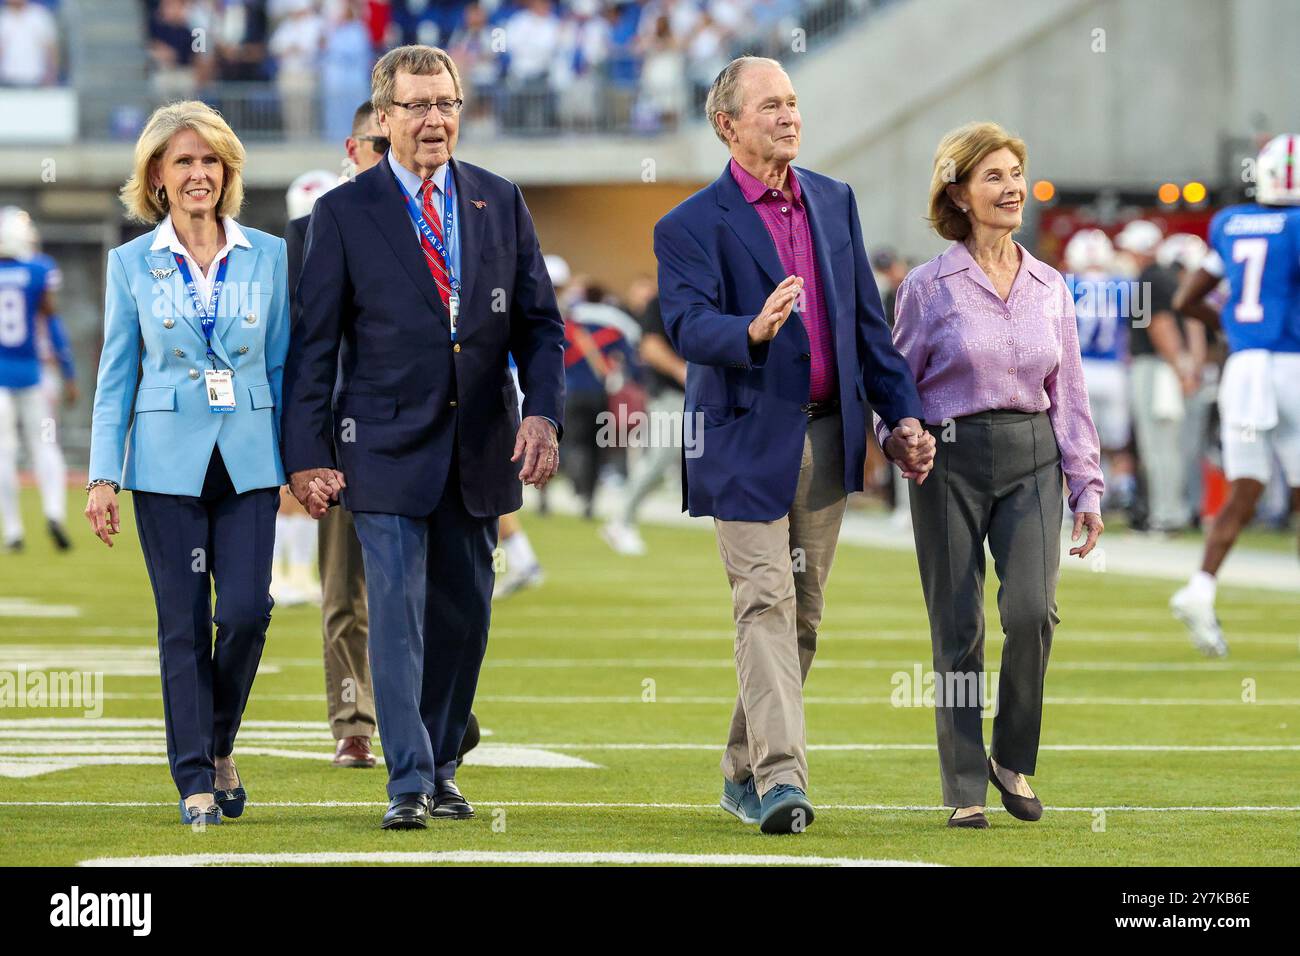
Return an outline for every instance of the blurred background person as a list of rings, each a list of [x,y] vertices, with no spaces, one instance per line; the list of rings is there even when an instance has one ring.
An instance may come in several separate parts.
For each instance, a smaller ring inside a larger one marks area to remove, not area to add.
[[[321,93],[324,137],[332,141],[341,141],[351,134],[356,103],[368,96],[370,89],[370,72],[375,58],[369,32],[363,19],[363,0],[344,0],[337,19],[326,30],[321,57]]]
[[[1202,474],[1211,444],[1210,424],[1212,408],[1217,392],[1219,366],[1210,359],[1210,345],[1215,336],[1203,322],[1185,321],[1180,313],[1172,309],[1172,296],[1183,279],[1198,269],[1209,249],[1201,237],[1187,233],[1174,233],[1163,240],[1156,253],[1157,263],[1170,272],[1168,311],[1173,318],[1183,349],[1173,361],[1183,393],[1184,412],[1178,445],[1182,462],[1184,509],[1192,528],[1200,528],[1204,483]],[[1163,332],[1157,332],[1168,351],[1174,341],[1165,318]]]
[[[325,36],[325,23],[318,13],[314,0],[283,0],[284,19],[276,26],[270,38],[269,49],[276,62],[276,79],[285,134],[291,139],[304,139],[316,132],[316,104],[320,58]]]
[[[1139,294],[1144,297],[1144,317],[1129,311],[1130,399],[1138,464],[1143,476],[1145,528],[1156,533],[1173,534],[1184,530],[1190,522],[1185,492],[1185,460],[1180,448],[1185,413],[1184,398],[1198,388],[1195,361],[1185,346],[1181,317],[1171,307],[1178,276],[1171,267],[1156,262],[1156,253],[1164,238],[1161,228],[1147,219],[1129,221],[1114,239],[1115,247],[1128,254],[1136,271]]]
[[[565,311],[565,352],[566,454],[560,466],[571,479],[585,519],[591,520],[595,513],[595,500],[602,467],[610,458],[609,449],[622,450],[619,446],[605,442],[605,436],[622,434],[617,426],[631,411],[644,410],[629,400],[625,390],[636,381],[637,353],[641,330],[634,319],[621,309],[607,303],[604,286],[585,280],[581,281],[582,297]]]
[[[1132,507],[1136,481],[1132,455],[1127,451],[1130,440],[1130,399],[1127,382],[1127,340],[1130,321],[1126,318],[1129,284],[1115,272],[1114,244],[1102,229],[1088,228],[1076,232],[1065,246],[1066,283],[1073,296],[1078,338],[1091,415],[1101,442],[1106,498],[1101,507],[1128,510]]]
[[[43,316],[57,315],[56,293],[61,281],[59,271],[51,259],[37,255],[35,230],[26,211],[11,205],[0,210],[0,519],[6,551],[18,552],[24,549],[25,533],[19,505],[18,457],[21,435],[37,481],[48,532],[59,550],[68,550],[70,543],[66,533],[66,468],[56,432],[56,420],[42,381],[42,364],[38,348]]]
[[[55,85],[59,78],[59,30],[54,16],[48,8],[32,0],[5,0],[0,10],[0,85],[30,87]]]
[[[658,423],[684,414],[687,365],[668,340],[661,315],[657,283],[649,277],[641,277],[634,282],[627,296],[627,306],[638,319],[641,329],[639,356],[643,368],[650,418],[648,436],[663,436],[671,429]],[[680,473],[681,451],[680,445],[652,441],[637,449],[636,461],[629,466],[629,477],[616,516],[602,528],[602,537],[619,554],[637,556],[645,554],[646,547],[637,527],[637,515],[646,498],[670,476],[676,480]],[[681,440],[684,426],[678,422],[671,432]]]
[[[150,39],[151,81],[155,95],[164,100],[193,96],[198,87],[197,61],[195,27],[188,4],[183,0],[162,0],[151,15],[149,27]]]
[[[214,824],[243,813],[247,794],[231,755],[262,651],[273,605],[269,592],[279,486],[286,482],[278,445],[281,386],[290,330],[284,241],[236,222],[243,200],[244,147],[223,118],[203,102],[185,101],[156,109],[135,147],[133,173],[120,194],[131,218],[156,227],[109,254],[104,339],[95,396],[86,516],[94,532],[108,547],[121,528],[117,492],[131,488],[139,539],[155,595],[169,765],[180,796],[180,822]]]

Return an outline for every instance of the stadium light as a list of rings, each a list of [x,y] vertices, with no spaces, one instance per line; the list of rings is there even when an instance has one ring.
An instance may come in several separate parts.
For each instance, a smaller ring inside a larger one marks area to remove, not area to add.
[[[1177,184],[1170,182],[1162,183],[1157,192],[1157,195],[1160,202],[1167,205],[1171,205],[1177,202],[1181,192]]]
[[[1193,181],[1184,185],[1182,192],[1183,199],[1187,202],[1193,204],[1198,204],[1204,201],[1207,195],[1207,190],[1203,183]]]
[[[1055,194],[1055,188],[1053,183],[1048,180],[1038,180],[1033,187],[1033,196],[1037,201],[1045,203],[1051,201]]]

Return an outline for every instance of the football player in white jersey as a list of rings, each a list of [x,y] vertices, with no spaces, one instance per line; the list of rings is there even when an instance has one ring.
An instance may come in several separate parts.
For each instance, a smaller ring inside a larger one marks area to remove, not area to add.
[[[1300,501],[1300,135],[1281,135],[1267,143],[1257,158],[1255,202],[1226,207],[1215,215],[1209,229],[1209,252],[1198,269],[1184,278],[1175,297],[1175,307],[1185,315],[1222,327],[1231,351],[1221,379],[1219,398],[1224,471],[1231,485],[1228,498],[1207,536],[1202,567],[1170,600],[1171,612],[1188,627],[1193,643],[1207,656],[1225,656],[1228,649],[1215,611],[1216,575],[1242,529],[1252,520],[1259,499],[1272,478],[1275,461],[1279,463],[1295,500]],[[1229,291],[1218,314],[1205,302],[1206,296],[1224,279]]]
[[[41,316],[56,314],[55,292],[59,284],[59,272],[51,259],[36,256],[36,233],[26,212],[13,206],[0,209],[0,520],[6,549],[14,553],[24,548],[24,529],[20,510],[17,466],[21,432],[38,486],[49,533],[60,551],[72,546],[64,528],[66,517],[66,469],[57,439],[57,426],[41,384],[42,374],[38,346],[38,333]]]

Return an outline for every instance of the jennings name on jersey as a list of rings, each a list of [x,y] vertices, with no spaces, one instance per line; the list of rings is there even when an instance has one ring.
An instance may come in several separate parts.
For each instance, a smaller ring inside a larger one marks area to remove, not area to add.
[[[41,366],[37,350],[36,328],[41,306],[47,291],[57,289],[59,282],[58,270],[51,260],[44,256],[28,260],[0,258],[0,388],[26,388],[40,384]]]
[[[1300,207],[1267,206],[1246,203],[1221,210],[1212,219],[1209,232],[1210,252],[1201,267],[1210,274],[1229,280],[1229,294],[1220,312],[1220,321],[1232,352],[1260,349],[1276,352],[1300,352]]]

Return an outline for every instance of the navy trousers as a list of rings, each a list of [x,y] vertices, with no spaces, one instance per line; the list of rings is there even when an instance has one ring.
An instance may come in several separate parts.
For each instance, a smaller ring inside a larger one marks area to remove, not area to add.
[[[133,491],[133,502],[139,536],[156,601],[163,699],[169,767],[181,797],[214,791],[214,756],[230,755],[263,649],[273,603],[269,593],[278,496],[277,487],[236,494],[219,452],[215,448],[199,497]],[[211,600],[214,584],[216,595],[215,616]]]
[[[466,509],[460,491],[459,473],[454,460],[441,501],[431,514],[423,518],[357,511],[353,516],[363,552],[369,611],[369,652],[379,732],[389,777],[387,789],[390,799],[403,793],[433,793],[435,781],[454,779],[456,758],[467,724],[487,643],[494,576],[492,556],[497,541],[498,519],[472,516]]]

